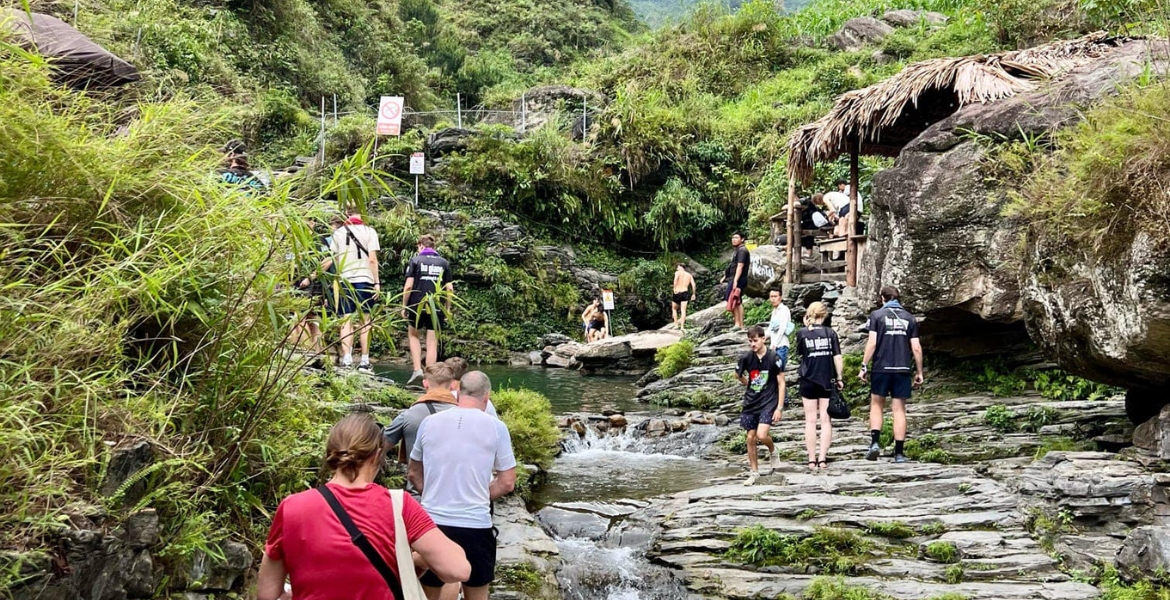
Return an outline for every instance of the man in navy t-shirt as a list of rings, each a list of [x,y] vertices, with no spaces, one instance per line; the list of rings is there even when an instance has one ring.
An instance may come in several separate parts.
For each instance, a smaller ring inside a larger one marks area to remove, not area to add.
[[[426,365],[436,364],[438,357],[437,331],[447,328],[447,318],[451,312],[451,303],[454,290],[449,262],[434,249],[435,241],[431,235],[421,235],[418,241],[418,254],[410,260],[405,273],[406,278],[403,293],[403,316],[408,322],[408,343],[412,360],[413,372],[407,384],[422,376],[422,351],[419,330],[426,330]]]
[[[923,357],[916,318],[899,303],[899,290],[891,285],[881,288],[882,307],[870,314],[868,324],[869,335],[859,376],[863,381],[867,379],[867,368],[872,358],[871,395],[870,418],[871,444],[866,456],[867,460],[877,460],[881,452],[879,440],[885,399],[892,396],[893,428],[895,444],[895,462],[906,462],[903,452],[907,428],[905,406],[911,395],[911,387],[923,384]]]
[[[737,363],[736,376],[740,383],[746,386],[740,423],[746,433],[747,450],[750,473],[744,485],[754,485],[758,478],[757,442],[768,448],[773,471],[779,466],[779,458],[769,432],[770,426],[781,419],[782,405],[778,381],[783,375],[783,366],[777,354],[768,348],[768,338],[764,329],[757,325],[748,329],[748,337],[750,350],[742,355]]]

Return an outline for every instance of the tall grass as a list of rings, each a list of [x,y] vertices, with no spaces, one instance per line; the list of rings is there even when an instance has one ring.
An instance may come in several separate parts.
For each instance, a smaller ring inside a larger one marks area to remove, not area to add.
[[[318,186],[279,181],[270,194],[252,194],[219,184],[213,173],[219,158],[212,149],[225,139],[225,115],[183,96],[161,103],[128,104],[60,89],[49,81],[46,66],[10,50],[0,49],[0,314],[0,504],[0,548],[34,548],[62,526],[61,516],[70,503],[97,504],[118,513],[149,505],[158,509],[164,526],[164,559],[172,560],[234,534],[254,543],[268,510],[283,496],[316,481],[320,443],[330,414],[298,370],[307,357],[291,351],[286,332],[309,308],[288,291],[293,269],[314,245],[297,206],[321,196],[359,202],[383,187],[363,165],[345,164]],[[154,448],[156,465],[136,476],[146,487],[142,498],[97,494],[112,446],[127,438],[146,438]]]

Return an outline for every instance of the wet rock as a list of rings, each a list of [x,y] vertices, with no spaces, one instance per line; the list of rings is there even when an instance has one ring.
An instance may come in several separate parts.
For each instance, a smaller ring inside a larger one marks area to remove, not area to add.
[[[185,583],[184,588],[193,591],[230,591],[238,578],[253,565],[253,556],[244,544],[228,541],[221,544],[219,548],[222,558],[215,557],[202,550],[196,550],[180,572],[180,577]]]
[[[545,357],[544,362],[547,367],[567,368],[573,368],[578,364],[575,359],[575,355],[584,346],[577,342],[572,341],[559,345],[549,354]]]
[[[661,380],[661,375],[657,368],[652,368],[645,373],[635,384],[638,388],[644,387]]]
[[[1116,563],[1124,574],[1147,579],[1164,579],[1170,568],[1170,526],[1146,526],[1134,529],[1128,536],[1118,552]]]
[[[641,373],[653,364],[655,353],[660,349],[678,342],[682,335],[676,331],[651,330],[604,339],[584,345],[573,357],[575,361],[581,364],[584,370],[595,372],[634,372]]]
[[[554,507],[546,507],[536,514],[537,519],[545,529],[558,538],[578,538],[594,540],[599,540],[605,537],[610,525],[609,520],[598,515],[588,512],[581,512]]]
[[[682,419],[677,419],[669,421],[669,428],[671,432],[678,432],[685,431],[689,427],[690,423],[688,420]]]
[[[627,419],[624,415],[616,414],[608,417],[610,427],[615,428],[621,428],[626,427],[628,423]]]
[[[103,496],[112,497],[118,492],[132,475],[153,463],[154,458],[153,449],[149,441],[142,439],[127,438],[121,442],[112,449],[106,476],[100,490]],[[146,490],[146,481],[137,481],[124,490],[122,496],[122,504],[127,505],[132,505],[142,497]]]
[[[131,561],[126,576],[124,583],[128,598],[152,598],[155,590],[154,563],[149,551],[144,550],[137,553]]]
[[[658,436],[665,435],[668,431],[668,427],[665,421],[661,419],[650,419],[647,424],[645,429],[647,436]]]
[[[888,24],[871,17],[858,17],[847,21],[840,30],[829,37],[826,42],[829,47],[844,51],[856,51],[881,40],[893,32],[894,28]]]
[[[715,425],[721,427],[726,426],[729,422],[729,418],[724,415],[720,414],[715,416]]]
[[[143,549],[157,545],[160,540],[159,518],[155,509],[149,508],[138,511],[127,517],[123,525],[125,532],[125,541],[128,547],[135,549]]]

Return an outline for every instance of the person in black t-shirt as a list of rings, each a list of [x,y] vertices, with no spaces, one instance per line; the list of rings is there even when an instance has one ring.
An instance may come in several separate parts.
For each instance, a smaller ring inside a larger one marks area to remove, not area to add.
[[[750,254],[744,245],[745,239],[743,233],[737,232],[732,235],[731,241],[734,251],[731,261],[720,283],[727,283],[725,295],[727,310],[733,313],[736,328],[744,328],[744,312],[742,296],[745,291],[747,285],[750,266]]]
[[[827,468],[826,456],[832,440],[832,427],[828,409],[832,388],[843,389],[843,363],[838,336],[834,330],[823,325],[828,313],[826,306],[820,302],[815,302],[808,307],[804,320],[806,327],[797,332],[796,343],[796,353],[801,356],[799,371],[800,381],[800,391],[805,417],[805,438],[809,470]],[[816,432],[818,414],[821,426],[821,437],[818,459]]]
[[[422,376],[422,350],[419,329],[426,330],[426,365],[436,364],[438,357],[437,332],[447,328],[447,318],[451,312],[452,297],[454,290],[449,262],[434,251],[435,239],[430,235],[421,235],[417,244],[418,254],[411,259],[406,269],[403,296],[404,309],[402,314],[408,325],[408,343],[412,360],[413,372],[407,384]]]
[[[748,458],[750,473],[744,485],[753,485],[759,477],[758,468],[757,443],[762,443],[769,451],[773,472],[779,467],[779,458],[769,432],[770,426],[781,419],[782,404],[779,394],[778,378],[783,376],[783,366],[775,353],[768,348],[768,338],[764,329],[759,326],[753,326],[748,331],[750,351],[740,356],[736,370],[736,376],[740,383],[746,386],[740,423],[746,432]]]
[[[923,357],[916,318],[899,303],[899,290],[892,286],[884,286],[880,293],[884,305],[869,316],[868,327],[869,335],[859,376],[863,381],[867,380],[867,367],[873,359],[870,414],[871,444],[866,454],[866,460],[877,460],[881,452],[879,440],[885,399],[892,396],[893,430],[895,443],[894,462],[906,462],[903,452],[907,427],[905,403],[910,399],[912,387],[923,384]]]

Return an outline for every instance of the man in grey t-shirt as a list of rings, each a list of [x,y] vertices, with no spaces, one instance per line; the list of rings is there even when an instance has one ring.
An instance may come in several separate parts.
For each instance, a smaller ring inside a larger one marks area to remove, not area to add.
[[[516,463],[508,430],[504,423],[484,412],[490,396],[490,379],[481,371],[473,371],[463,377],[457,407],[429,417],[421,423],[410,457],[408,479],[421,494],[423,506],[443,533],[462,547],[471,566],[471,576],[462,585],[465,600],[487,600],[489,585],[494,578],[496,544],[491,515],[491,501],[509,493],[515,488]],[[460,584],[446,585],[431,573],[425,573],[421,580],[429,599],[455,600],[458,596]]]

